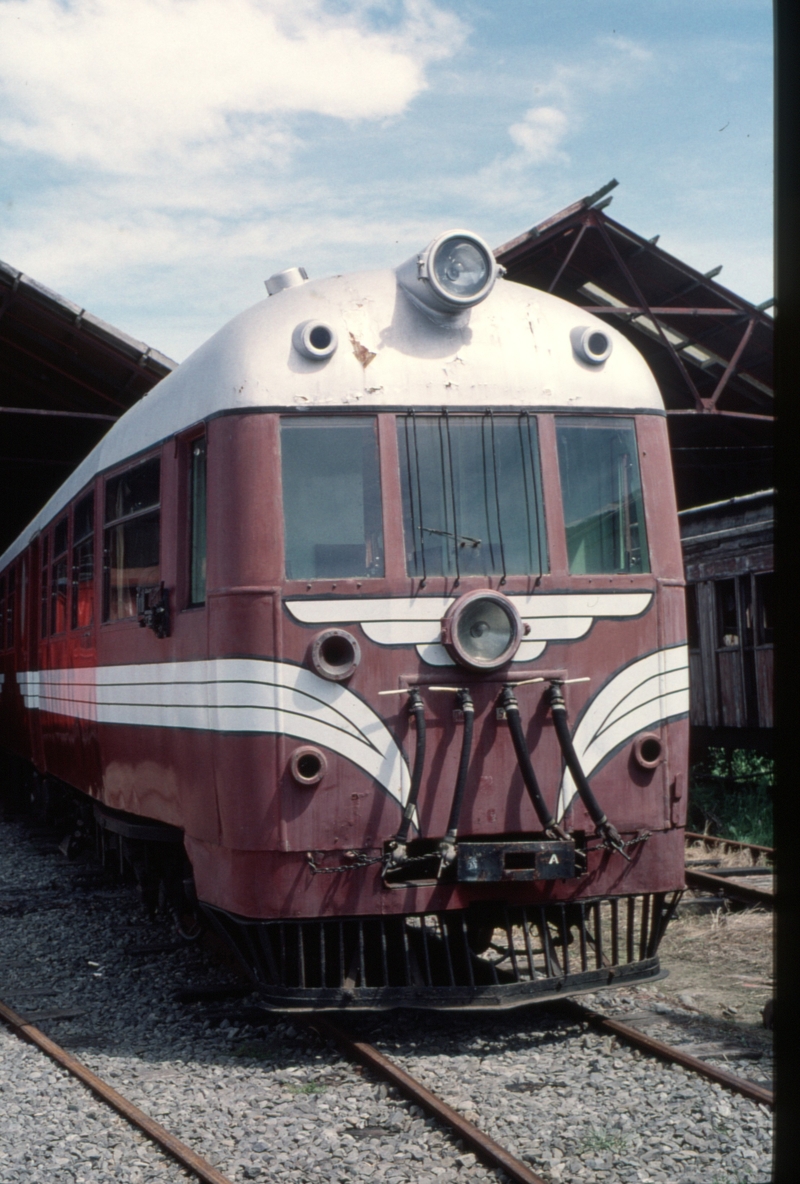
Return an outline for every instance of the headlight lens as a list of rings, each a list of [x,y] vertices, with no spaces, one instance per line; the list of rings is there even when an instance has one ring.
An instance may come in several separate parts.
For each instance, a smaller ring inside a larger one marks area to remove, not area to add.
[[[477,592],[468,594],[455,603],[444,623],[446,643],[452,654],[461,664],[477,670],[493,670],[511,660],[517,650],[523,634],[523,626],[516,609],[508,598],[499,593],[487,592]]]
[[[446,240],[436,251],[433,261],[433,270],[437,281],[447,293],[458,298],[466,298],[473,297],[483,289],[491,274],[492,268],[491,263],[484,250],[474,241],[457,237]]]

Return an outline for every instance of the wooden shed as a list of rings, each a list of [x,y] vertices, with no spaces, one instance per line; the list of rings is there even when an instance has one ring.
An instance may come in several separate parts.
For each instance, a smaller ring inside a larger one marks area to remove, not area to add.
[[[773,552],[774,516],[774,489],[683,510],[679,516],[686,575],[691,681],[691,723],[698,753],[712,743],[770,750],[774,717],[773,673],[774,577]]]

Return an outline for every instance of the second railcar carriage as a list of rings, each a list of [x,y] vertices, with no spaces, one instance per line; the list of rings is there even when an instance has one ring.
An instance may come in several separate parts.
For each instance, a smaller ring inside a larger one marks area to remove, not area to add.
[[[270,1001],[278,1006],[498,1006],[659,975],[657,947],[672,902],[683,885],[688,692],[681,554],[663,404],[649,368],[627,340],[565,301],[503,280],[485,242],[467,231],[450,231],[398,269],[311,281],[300,268],[271,277],[267,299],[233,320],[122,418],[0,561],[5,650],[1,702],[3,743],[39,772],[79,790],[124,852],[125,838],[181,839],[203,911],[231,942]]]

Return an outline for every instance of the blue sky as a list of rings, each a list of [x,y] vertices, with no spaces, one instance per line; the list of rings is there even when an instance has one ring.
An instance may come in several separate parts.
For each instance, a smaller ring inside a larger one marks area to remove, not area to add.
[[[756,303],[772,296],[772,8],[767,0],[307,0],[0,0],[0,258],[180,361],[230,317],[264,296],[263,279],[286,266],[303,265],[311,276],[398,264],[444,228],[466,226],[498,245],[616,176],[612,216],[702,270],[724,264],[719,281]]]

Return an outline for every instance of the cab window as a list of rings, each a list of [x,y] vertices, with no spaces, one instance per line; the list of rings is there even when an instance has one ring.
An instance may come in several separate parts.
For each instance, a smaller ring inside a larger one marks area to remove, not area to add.
[[[407,573],[414,576],[540,574],[548,569],[536,419],[531,416],[485,414],[481,416],[398,416],[398,445],[400,462]]]
[[[158,587],[160,580],[160,459],[156,456],[106,481],[104,516],[105,587],[104,592],[104,620],[113,621],[135,617],[137,613],[137,590]]]
[[[381,496],[376,417],[313,416],[301,419],[285,417],[281,424],[282,485],[285,534],[285,567],[287,579],[330,579],[384,576]]]
[[[632,574],[650,571],[634,422],[623,417],[556,417],[557,446],[569,565],[571,574]]]
[[[190,441],[189,488],[190,530],[190,556],[189,607],[205,604],[206,594],[206,559],[207,555],[206,534],[206,438],[204,436]]]

